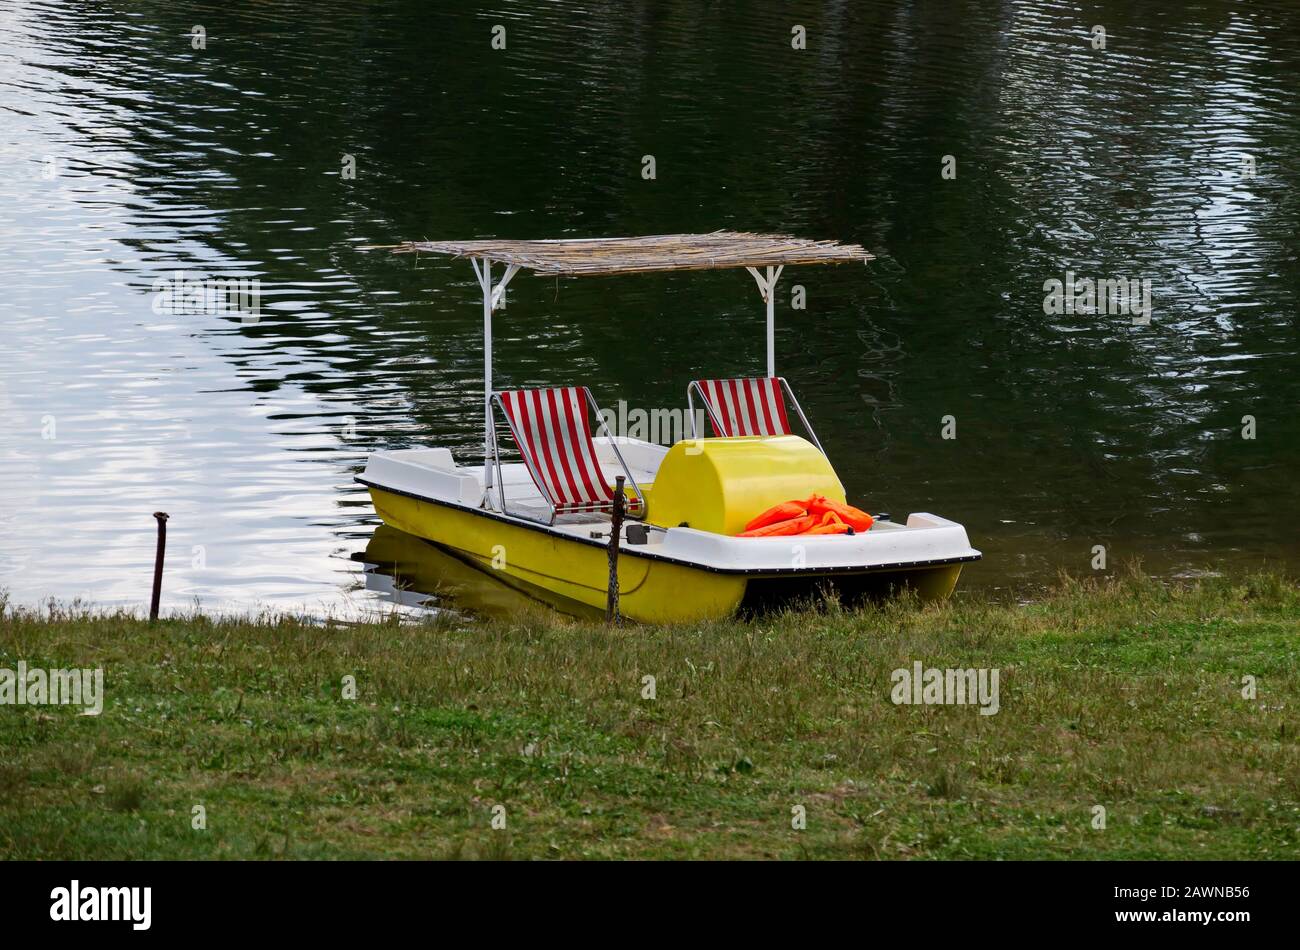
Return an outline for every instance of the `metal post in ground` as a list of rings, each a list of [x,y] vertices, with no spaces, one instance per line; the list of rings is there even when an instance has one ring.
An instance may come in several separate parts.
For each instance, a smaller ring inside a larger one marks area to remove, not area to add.
[[[625,476],[617,476],[611,518],[611,530],[608,550],[609,576],[606,616],[606,624],[620,624],[619,603],[619,585],[617,571],[619,544],[623,522],[626,497],[624,493]]]
[[[157,522],[157,540],[150,616],[150,620],[157,620],[159,612],[166,541],[166,525],[169,515],[164,512],[155,512],[153,515]]]

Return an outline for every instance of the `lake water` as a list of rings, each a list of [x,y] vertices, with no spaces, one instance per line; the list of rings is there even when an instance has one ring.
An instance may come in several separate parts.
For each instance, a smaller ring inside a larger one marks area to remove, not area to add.
[[[879,512],[933,511],[964,523],[985,561],[966,570],[962,587],[1034,587],[1064,569],[1088,572],[1095,544],[1166,576],[1264,564],[1293,569],[1300,561],[1300,323],[1300,7],[1290,2],[1157,4],[933,3],[716,4],[497,2],[485,13],[418,2],[0,3],[0,586],[18,604],[53,598],[138,607],[148,602],[156,509],[171,513],[165,609],[304,609],[323,614],[422,601],[365,569],[376,517],[355,476],[371,450],[430,442],[474,458],[481,440],[481,300],[469,263],[359,251],[360,245],[429,238],[598,236],[737,228],[858,242],[879,257],[865,267],[787,268],[778,293],[777,370],[789,379],[856,503]],[[762,372],[763,306],[747,273],[715,272],[558,281],[520,274],[497,324],[495,374],[499,387],[585,382],[603,405],[678,408],[691,378]],[[1151,281],[1150,324],[1117,313],[1044,312],[1045,281],[1078,277]],[[260,281],[260,317],[157,312],[158,280],[247,278]],[[806,28],[807,49],[792,49],[793,26]],[[794,285],[805,288],[806,310],[791,308]],[[505,26],[506,49],[492,49],[494,25]]]

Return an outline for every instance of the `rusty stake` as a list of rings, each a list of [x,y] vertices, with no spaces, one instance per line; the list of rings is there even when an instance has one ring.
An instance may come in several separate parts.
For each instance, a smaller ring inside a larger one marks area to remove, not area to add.
[[[613,501],[613,509],[611,515],[611,530],[608,550],[609,576],[606,617],[606,624],[616,624],[620,623],[619,606],[619,585],[617,571],[620,538],[624,515],[625,500],[624,488],[625,476],[616,476],[616,484]]]
[[[157,522],[157,541],[150,615],[151,620],[157,620],[159,611],[166,541],[166,525],[169,515],[165,512],[154,512],[153,516]]]

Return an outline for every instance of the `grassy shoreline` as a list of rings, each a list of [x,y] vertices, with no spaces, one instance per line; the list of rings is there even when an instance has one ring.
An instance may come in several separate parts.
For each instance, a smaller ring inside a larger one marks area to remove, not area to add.
[[[1133,573],[1100,581],[1065,581],[1028,606],[983,595],[925,608],[903,603],[854,612],[835,609],[681,628],[603,628],[539,611],[503,621],[321,626],[297,621],[165,620],[7,609],[0,611],[0,668],[104,667],[106,700],[100,717],[62,706],[0,706],[0,858],[1223,858],[1300,857],[1300,591],[1278,575],[1210,579],[1174,588]],[[974,706],[910,706],[891,703],[891,672],[920,660],[928,667],[1000,669],[1000,712],[983,717]],[[206,830],[192,828],[195,804],[206,809]],[[791,828],[794,806],[806,811],[806,829]],[[1242,697],[1244,675],[1256,677],[1256,697]],[[1106,808],[1106,828],[1093,828],[1097,805]],[[655,677],[655,699],[643,698],[646,675]],[[356,677],[356,699],[342,696],[348,676]]]

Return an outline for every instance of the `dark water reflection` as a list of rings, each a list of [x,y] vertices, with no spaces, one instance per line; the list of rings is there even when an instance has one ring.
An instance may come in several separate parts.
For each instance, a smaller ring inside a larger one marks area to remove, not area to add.
[[[0,261],[0,585],[22,603],[50,596],[135,605],[145,599],[155,508],[172,512],[167,604],[243,608],[260,604],[340,611],[377,602],[358,564],[376,519],[351,479],[371,449],[434,441],[468,453],[478,444],[481,315],[469,266],[361,253],[358,245],[424,237],[600,235],[739,228],[855,240],[880,256],[867,268],[787,269],[778,314],[778,357],[856,500],[874,509],[935,511],[962,520],[987,559],[965,577],[971,585],[1037,583],[1063,567],[1086,570],[1095,543],[1168,573],[1300,560],[1297,302],[1300,219],[1300,9],[1290,3],[1106,3],[918,3],[726,4],[496,3],[488,10],[319,2],[0,5],[0,223],[6,242]],[[696,374],[750,374],[763,362],[761,306],[747,274],[717,273],[559,282],[520,276],[498,327],[496,373],[502,386],[585,381],[604,403],[673,408]],[[154,279],[176,271],[261,280],[262,319],[159,315],[151,308]],[[1065,274],[1151,279],[1155,313],[1145,328],[1122,316],[1043,314],[1043,282]],[[808,288],[807,312],[789,310],[792,284]],[[790,50],[791,24],[807,26],[809,49]],[[494,23],[507,25],[507,51],[489,48]],[[357,156],[356,181],[339,177],[342,154]],[[656,156],[658,180],[641,180],[642,155]],[[940,179],[941,156],[956,156],[957,179]],[[1107,27],[1105,52],[1088,43],[1093,24]],[[957,418],[957,439],[940,439],[942,416]],[[207,50],[190,48],[193,25],[206,28]],[[1255,416],[1258,438],[1241,439],[1242,416]]]

